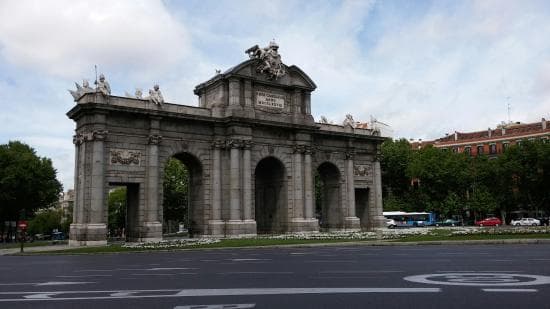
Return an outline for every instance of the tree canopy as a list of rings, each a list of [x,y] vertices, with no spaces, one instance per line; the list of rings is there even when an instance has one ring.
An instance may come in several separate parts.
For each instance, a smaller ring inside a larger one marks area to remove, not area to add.
[[[384,210],[425,211],[433,211],[447,217],[469,213],[485,215],[498,213],[505,214],[514,210],[550,211],[550,191],[548,187],[550,183],[550,144],[539,141],[524,142],[519,146],[512,146],[503,154],[498,157],[490,158],[486,156],[471,157],[463,153],[458,153],[430,146],[414,151],[405,139],[395,141],[389,140],[382,145],[382,158]]]
[[[56,171],[52,165],[52,161],[48,158],[38,156],[33,148],[25,144],[18,141],[10,141],[9,143],[0,145],[0,221],[9,220],[18,220],[23,210],[27,216],[31,216],[37,209],[48,207],[57,201],[59,194],[62,190],[62,186],[56,177]]]

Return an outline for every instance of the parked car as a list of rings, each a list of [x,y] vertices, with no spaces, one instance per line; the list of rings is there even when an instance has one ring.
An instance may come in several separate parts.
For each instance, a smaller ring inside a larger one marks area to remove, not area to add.
[[[51,239],[55,241],[60,240],[65,240],[65,234],[62,232],[54,232],[53,234],[52,232]]]
[[[545,226],[549,225],[550,221],[549,219],[550,219],[549,217],[539,217],[537,218],[540,222],[540,225]]]
[[[390,229],[394,228],[396,227],[396,223],[394,219],[386,219],[386,227]]]
[[[462,222],[458,220],[452,219],[447,219],[443,221],[436,222],[436,226],[461,226],[462,224]]]
[[[475,222],[475,225],[482,227],[485,226],[500,226],[502,225],[502,221],[499,218],[495,217],[491,217],[481,220]]]
[[[537,226],[541,224],[540,220],[532,218],[520,218],[522,219],[512,220],[510,224],[512,225],[519,226]]]

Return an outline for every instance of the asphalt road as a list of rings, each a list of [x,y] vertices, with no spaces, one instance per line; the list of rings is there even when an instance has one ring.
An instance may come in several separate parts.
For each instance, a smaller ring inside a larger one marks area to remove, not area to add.
[[[302,248],[231,249],[199,251],[71,256],[0,256],[0,308],[179,308],[408,308],[550,308],[550,245],[525,245],[397,246],[392,247],[350,246]]]

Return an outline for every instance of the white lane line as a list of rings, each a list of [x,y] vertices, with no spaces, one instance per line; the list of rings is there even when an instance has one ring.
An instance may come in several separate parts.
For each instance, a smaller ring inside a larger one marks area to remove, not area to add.
[[[276,275],[280,275],[293,274],[293,272],[274,272],[256,271],[251,271],[249,272],[226,272],[218,273],[216,274],[226,275],[245,274],[263,274]]]
[[[112,277],[112,275],[103,275],[97,274],[99,275],[63,275],[57,276],[55,277],[62,278],[78,278],[95,277]]]
[[[444,270],[442,271],[436,271],[436,273],[465,273],[480,272],[484,272],[486,271],[476,270],[469,270],[465,271],[461,270]],[[494,273],[510,273],[510,270],[504,270],[500,271],[496,270],[492,270],[489,272]],[[521,273],[524,271],[514,271],[514,273]]]
[[[36,293],[38,294],[25,295],[24,298],[27,299],[34,299],[32,300],[39,299],[41,300],[46,299],[51,299],[50,295],[51,296],[59,294],[57,293]]]
[[[278,295],[282,294],[286,295],[291,294],[340,294],[363,293],[436,293],[442,290],[439,288],[251,288],[247,289],[207,289],[183,290],[176,294],[178,296],[225,296],[256,295]]]
[[[92,284],[97,282],[64,282],[52,281],[50,282],[38,283],[34,285],[37,286],[50,286],[67,285],[71,285],[88,284]]]
[[[511,262],[514,260],[510,259],[494,259],[489,261],[498,262]]]
[[[129,275],[138,276],[174,276],[175,274],[158,273],[133,273]]]
[[[198,268],[194,268],[176,267],[157,267],[157,268],[153,268],[147,269],[145,270],[152,271],[170,270],[194,270]]]
[[[486,288],[488,289],[481,289],[485,292],[507,292],[511,293],[522,292],[538,292],[538,290],[536,289],[490,289]]]
[[[240,262],[257,261],[269,261],[272,259],[264,259],[248,258],[240,258],[236,259],[227,259],[230,261],[236,262]]]
[[[23,295],[24,298],[0,299],[1,302],[47,301],[82,300],[115,299],[155,298],[191,297],[212,296],[231,296],[254,295],[281,295],[304,294],[350,294],[373,293],[437,293],[441,292],[441,288],[251,288],[247,289],[200,289],[178,290],[149,290],[105,291],[74,291],[36,292],[0,292],[1,295]],[[110,296],[89,296],[67,297],[57,297],[53,298],[48,296],[54,295],[71,294],[91,294],[106,293]],[[133,295],[136,293],[148,293],[162,293],[171,292],[175,294],[159,294],[149,295],[145,294],[137,295]],[[34,297],[31,295],[42,295]]]
[[[220,309],[224,308],[231,309],[248,309],[255,308],[257,304],[211,304],[207,305],[199,305],[181,306],[177,306],[172,309]]]
[[[311,260],[307,261],[304,261],[304,263],[356,263],[359,261],[353,260]]]
[[[395,270],[381,270],[361,271],[356,271],[352,270],[348,271],[341,270],[338,270],[334,271],[322,271],[318,273],[321,274],[337,274],[341,273],[345,274],[356,273],[401,273],[405,271]]]

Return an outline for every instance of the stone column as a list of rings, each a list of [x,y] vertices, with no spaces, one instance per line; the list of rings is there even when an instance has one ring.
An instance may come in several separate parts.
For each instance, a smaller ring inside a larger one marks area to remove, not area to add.
[[[305,198],[305,219],[312,219],[313,217],[313,178],[311,166],[312,162],[311,161],[311,147],[306,147],[304,155],[304,176]]]
[[[73,138],[73,142],[75,146],[75,168],[74,187],[75,193],[73,211],[73,221],[70,226],[69,241],[69,246],[76,246],[85,244],[86,238],[86,227],[87,219],[84,215],[84,209],[86,206],[84,202],[84,177],[83,173],[85,164],[85,150],[86,152],[85,142],[86,138],[83,134],[77,133]]]
[[[373,167],[374,172],[373,174],[373,178],[375,206],[375,215],[371,217],[373,221],[372,223],[374,228],[380,228],[385,227],[385,220],[383,216],[382,188],[381,179],[381,170],[380,165],[379,156],[377,156],[374,162]]]
[[[229,144],[230,150],[230,219],[231,221],[240,220],[241,191],[240,172],[240,144],[235,140],[231,140]]]
[[[296,114],[300,114],[303,112],[302,109],[302,101],[301,90],[299,89],[295,89],[293,93],[293,99],[294,111]]]
[[[216,236],[223,236],[223,227],[224,223],[221,219],[221,200],[222,202],[221,194],[222,190],[221,181],[221,149],[223,145],[222,141],[218,140],[213,143],[212,164],[212,180],[211,211],[211,219],[209,222],[210,234]]]
[[[92,153],[91,172],[90,205],[90,210],[88,220],[87,228],[86,245],[91,245],[106,244],[107,227],[106,220],[107,205],[106,204],[104,166],[104,142],[108,132],[105,130],[94,130],[91,134]]]
[[[307,115],[311,114],[311,92],[307,91],[304,94],[304,99],[303,97],[305,110],[304,113]]]
[[[356,217],[355,204],[355,196],[354,173],[354,153],[349,151],[346,155],[345,165],[346,181],[346,191],[348,204],[347,211],[347,217],[343,220],[345,220],[345,229],[360,229],[360,220]]]
[[[243,160],[243,218],[245,221],[252,220],[252,191],[251,184],[252,186],[251,177],[251,149],[252,143],[248,140],[244,141]]]
[[[296,219],[304,219],[304,201],[303,180],[302,176],[303,170],[302,158],[302,154],[304,150],[304,147],[300,145],[294,145],[294,162],[293,171],[294,193],[294,213],[293,217]]]
[[[151,128],[148,140],[147,158],[148,156],[147,165],[146,191],[146,199],[147,203],[145,213],[143,217],[143,224],[141,234],[141,241],[157,241],[162,239],[162,224],[159,219],[159,158],[158,151],[159,145],[162,140],[162,136],[158,135],[159,132],[158,127],[160,119],[151,119]]]

